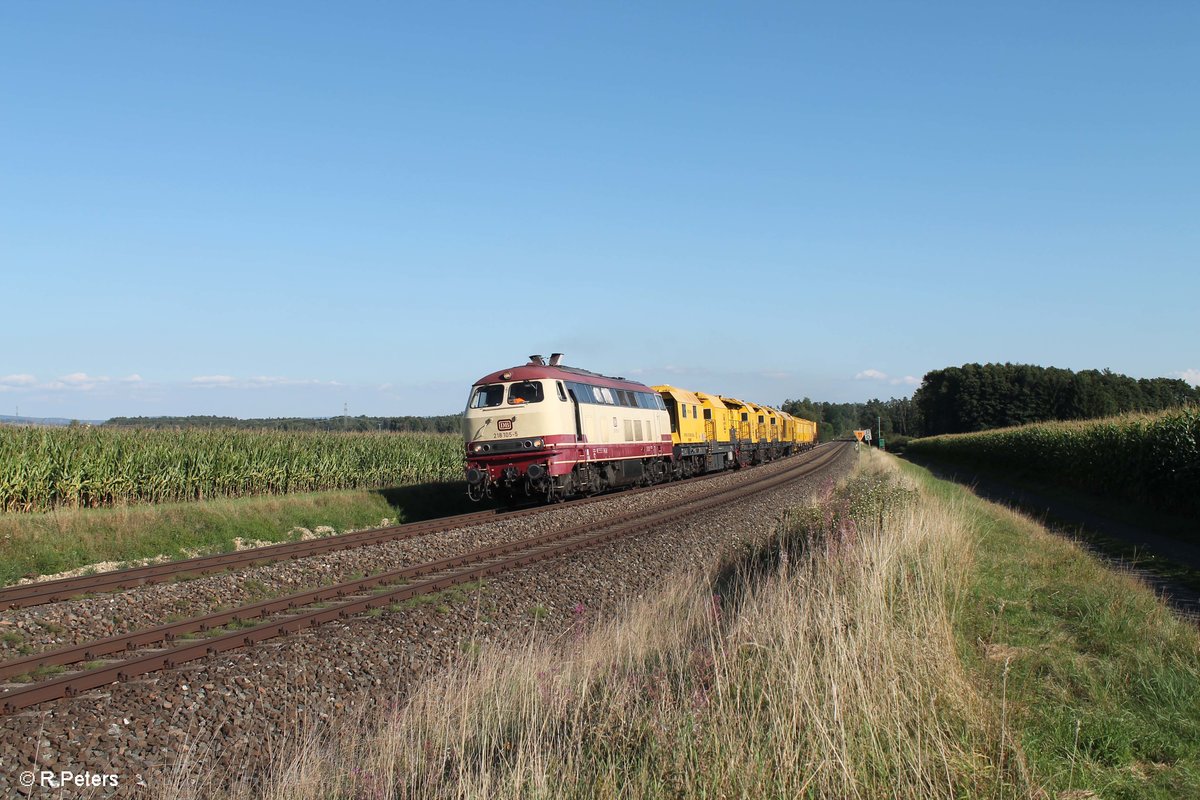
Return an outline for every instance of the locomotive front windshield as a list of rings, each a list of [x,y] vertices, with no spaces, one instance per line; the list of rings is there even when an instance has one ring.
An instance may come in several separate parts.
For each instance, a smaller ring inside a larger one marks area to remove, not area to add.
[[[470,409],[492,408],[502,405],[505,401],[507,394],[507,405],[519,405],[542,402],[544,398],[544,388],[542,383],[538,381],[518,381],[510,384],[489,384],[476,387],[469,403]]]
[[[524,381],[511,384],[509,388],[509,395],[508,404],[514,404],[535,403],[543,401],[543,386],[540,382],[532,381]]]
[[[503,402],[504,388],[504,384],[491,384],[480,386],[476,388],[469,404],[469,408],[486,408],[499,406]]]

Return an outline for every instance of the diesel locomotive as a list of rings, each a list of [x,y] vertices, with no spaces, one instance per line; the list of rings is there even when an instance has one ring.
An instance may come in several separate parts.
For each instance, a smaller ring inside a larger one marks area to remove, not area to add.
[[[468,496],[477,501],[492,496],[509,502],[532,497],[548,502],[635,485],[646,485],[769,461],[814,446],[817,424],[764,405],[667,385],[648,386],[622,377],[611,377],[561,364],[562,354],[555,353],[548,361],[534,354],[526,364],[488,374],[474,383],[463,419]]]

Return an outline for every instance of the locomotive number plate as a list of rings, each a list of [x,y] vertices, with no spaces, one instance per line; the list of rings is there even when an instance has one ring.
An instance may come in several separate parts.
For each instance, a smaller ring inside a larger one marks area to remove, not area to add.
[[[500,419],[497,423],[497,431],[511,431],[513,428],[513,419]]]

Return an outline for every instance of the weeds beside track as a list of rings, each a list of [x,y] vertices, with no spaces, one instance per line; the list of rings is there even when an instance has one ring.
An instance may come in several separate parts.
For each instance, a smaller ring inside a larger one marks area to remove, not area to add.
[[[482,652],[419,686],[407,700],[370,720],[336,720],[328,731],[309,731],[277,756],[275,778],[239,790],[236,776],[179,774],[172,787],[234,785],[230,796],[267,798],[620,797],[1056,798],[1197,796],[1200,784],[1200,637],[1134,579],[1104,568],[1075,545],[914,469],[897,485],[894,462],[872,452],[870,470],[824,504],[797,516],[779,543],[739,555],[714,574],[681,576],[659,593],[635,603],[624,616],[557,644]]]

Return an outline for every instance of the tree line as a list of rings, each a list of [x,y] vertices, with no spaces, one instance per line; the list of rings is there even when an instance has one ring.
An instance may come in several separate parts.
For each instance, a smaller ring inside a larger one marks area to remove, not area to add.
[[[1200,390],[1179,379],[1162,378],[1138,379],[1108,371],[1088,370],[1077,372],[1065,369],[1006,363],[1002,364],[970,364],[933,371],[926,374],[913,399],[919,415],[922,435],[969,432],[1054,420],[1092,419],[1130,412],[1153,412],[1175,407],[1200,403]]]
[[[783,411],[818,422],[818,435],[822,441],[847,437],[856,429],[872,429],[878,436],[880,424],[885,439],[900,444],[912,437],[977,431],[1054,420],[1090,419],[1137,411],[1152,412],[1180,406],[1200,405],[1200,390],[1182,380],[1169,378],[1137,379],[1107,370],[1073,370],[1017,364],[972,364],[929,371],[912,398],[873,399],[863,403],[815,402],[808,398],[785,401]]]
[[[104,426],[161,429],[216,428],[297,431],[337,431],[360,432],[378,431],[434,433],[457,433],[461,431],[461,415],[374,417],[362,415],[356,417],[346,416],[323,418],[259,418],[243,419],[221,416],[204,416],[115,417],[105,421]]]

